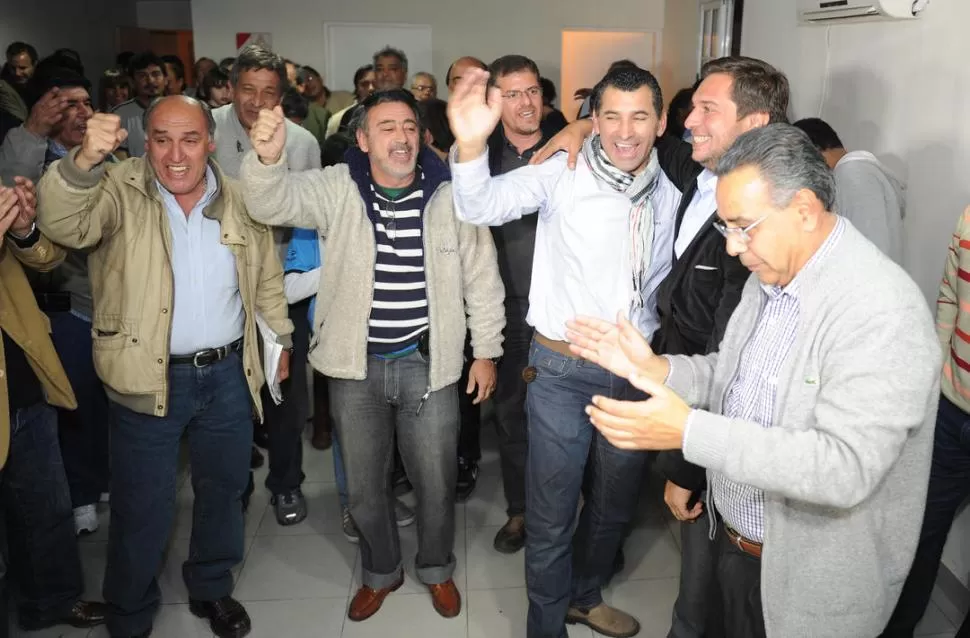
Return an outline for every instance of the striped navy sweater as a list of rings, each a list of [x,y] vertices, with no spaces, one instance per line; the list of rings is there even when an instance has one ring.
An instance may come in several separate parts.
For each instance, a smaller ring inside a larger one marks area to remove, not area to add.
[[[375,234],[377,245],[373,299],[369,321],[368,352],[376,354],[384,354],[404,348],[416,342],[429,327],[422,233],[422,214],[425,200],[422,188],[416,184],[394,196],[371,185],[370,209],[380,218],[375,223]]]

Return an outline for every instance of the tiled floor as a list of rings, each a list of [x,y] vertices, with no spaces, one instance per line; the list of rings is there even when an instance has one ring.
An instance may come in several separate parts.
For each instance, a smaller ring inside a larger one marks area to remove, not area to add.
[[[309,502],[310,517],[300,525],[284,528],[277,525],[261,482],[266,469],[257,472],[257,488],[246,521],[246,559],[237,571],[236,597],[244,602],[253,620],[253,638],[520,638],[525,635],[526,598],[522,553],[507,557],[492,550],[492,538],[505,519],[497,452],[490,436],[486,433],[479,485],[470,502],[458,506],[456,544],[458,566],[455,577],[465,602],[459,618],[444,620],[432,608],[428,594],[412,577],[416,535],[415,526],[402,530],[402,550],[412,563],[406,586],[389,597],[380,612],[362,624],[346,621],[346,607],[361,576],[357,548],[340,535],[339,511],[333,478],[331,453],[306,448],[304,490]],[[653,482],[641,506],[636,526],[626,546],[627,566],[605,593],[606,601],[637,615],[643,626],[641,638],[663,638],[669,627],[670,612],[677,592],[679,568],[679,533],[660,502],[660,483]],[[192,492],[186,476],[180,489],[175,527],[161,581],[164,603],[154,625],[153,638],[181,638],[212,637],[207,625],[188,613],[186,591],[181,578],[181,563],[187,555],[191,523]],[[83,540],[81,553],[85,571],[87,596],[98,599],[105,560],[108,515],[103,512],[100,532]],[[917,634],[929,638],[952,638],[956,628],[933,602]],[[42,638],[106,638],[103,627],[92,631],[57,628],[48,631],[18,635]],[[591,638],[595,635],[585,627],[569,627],[570,638]]]

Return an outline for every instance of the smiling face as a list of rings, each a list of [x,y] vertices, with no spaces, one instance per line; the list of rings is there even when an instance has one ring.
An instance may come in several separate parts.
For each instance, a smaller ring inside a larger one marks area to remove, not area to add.
[[[600,135],[602,145],[611,163],[619,169],[629,173],[636,174],[642,171],[649,160],[656,138],[663,134],[666,127],[666,115],[658,114],[654,105],[654,97],[650,87],[645,85],[633,91],[624,91],[613,86],[607,87],[603,92],[598,111],[593,115],[594,131]]]
[[[94,113],[89,92],[84,87],[71,87],[69,88],[61,88],[60,94],[66,101],[66,106],[61,120],[51,133],[51,137],[63,146],[69,150],[82,144],[87,127],[87,123]]]
[[[685,127],[692,132],[693,160],[712,170],[719,160],[742,134],[754,128],[768,124],[768,114],[755,112],[739,119],[737,106],[733,99],[733,89],[734,81],[730,74],[722,73],[714,73],[705,78],[697,88],[692,99],[693,108],[685,122]]]
[[[538,76],[530,70],[523,70],[496,77],[495,84],[500,90],[502,97],[502,112],[501,121],[507,132],[525,136],[533,135],[539,132],[539,127],[542,115],[542,95]]]
[[[356,131],[359,148],[369,156],[372,174],[378,185],[391,188],[409,184],[413,180],[419,146],[419,126],[414,112],[408,104],[401,102],[385,102],[374,106],[367,112],[363,128]]]
[[[146,155],[159,181],[173,195],[187,195],[203,191],[208,155],[215,151],[215,145],[209,134],[207,119],[200,106],[178,96],[172,96],[157,104],[147,124]]]
[[[281,78],[276,71],[269,69],[246,69],[239,73],[238,84],[231,86],[233,104],[240,122],[247,131],[255,124],[261,110],[273,108],[279,104],[282,96]]]

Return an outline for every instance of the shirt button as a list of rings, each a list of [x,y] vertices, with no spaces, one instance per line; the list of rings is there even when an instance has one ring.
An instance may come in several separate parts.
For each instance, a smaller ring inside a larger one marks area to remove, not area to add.
[[[132,343],[137,343],[138,341],[138,339],[136,338],[132,338]]]
[[[167,308],[164,308],[161,310],[162,314],[167,314],[168,310]]]
[[[163,405],[159,404],[158,406],[157,404],[157,410],[162,411],[164,409]]]
[[[157,363],[159,364],[163,364],[163,359],[159,358],[158,360],[157,358]]]

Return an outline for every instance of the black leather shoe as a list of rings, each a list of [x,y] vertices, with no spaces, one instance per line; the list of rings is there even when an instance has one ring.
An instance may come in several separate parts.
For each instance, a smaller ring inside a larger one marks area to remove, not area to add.
[[[499,530],[494,539],[493,546],[497,551],[507,554],[514,554],[523,548],[525,541],[524,515],[517,515],[509,518],[506,524]]]
[[[90,628],[104,623],[106,614],[106,603],[100,602],[78,600],[67,613],[61,616],[47,619],[32,619],[28,617],[20,617],[21,628],[27,631],[36,631],[59,625],[65,624],[78,628]]]
[[[279,525],[284,526],[289,526],[297,524],[303,521],[307,515],[307,505],[306,498],[298,487],[297,489],[273,495],[271,501]]]
[[[211,630],[219,638],[241,638],[249,634],[251,630],[251,620],[244,607],[229,595],[214,601],[200,601],[190,599],[189,609],[195,616],[209,620]]]
[[[36,631],[57,625],[68,625],[82,629],[104,625],[104,616],[108,609],[104,603],[86,600],[78,600],[65,615],[53,618],[37,619],[26,617],[20,617],[20,627],[26,631]]]
[[[459,503],[467,501],[475,489],[479,472],[478,464],[473,461],[458,457],[458,470],[456,486],[456,499]]]

